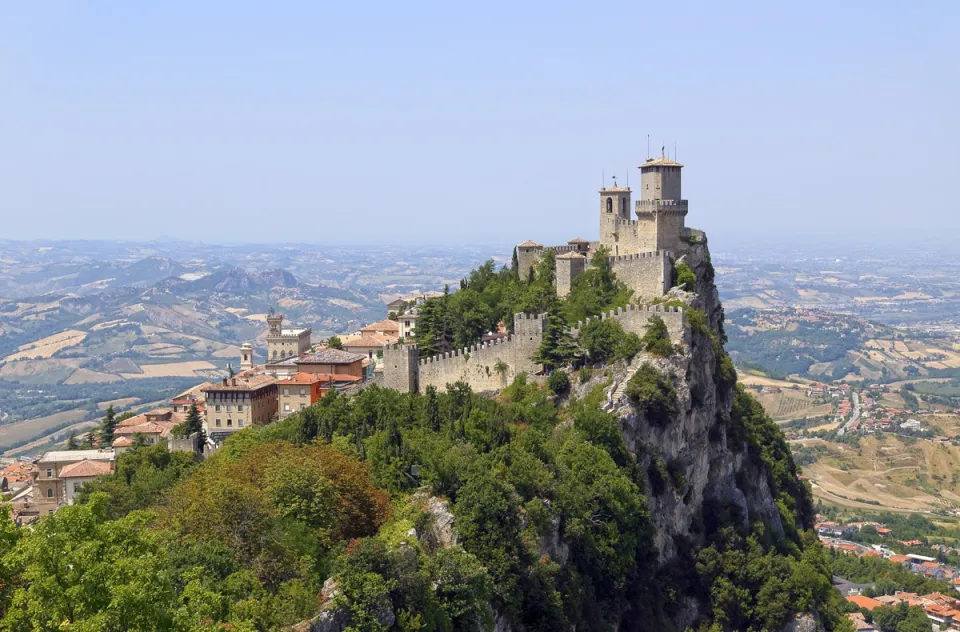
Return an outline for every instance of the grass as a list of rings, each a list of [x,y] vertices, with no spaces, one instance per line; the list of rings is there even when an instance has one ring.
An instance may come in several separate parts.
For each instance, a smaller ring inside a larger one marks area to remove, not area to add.
[[[82,409],[72,409],[43,417],[0,426],[0,449],[5,449],[12,445],[44,436],[60,426],[85,420],[91,414],[87,411]]]

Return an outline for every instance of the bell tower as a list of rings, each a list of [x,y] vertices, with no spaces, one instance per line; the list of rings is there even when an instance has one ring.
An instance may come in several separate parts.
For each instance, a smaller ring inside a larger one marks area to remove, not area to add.
[[[614,176],[611,186],[604,186],[599,190],[600,212],[600,244],[607,247],[615,254],[619,252],[618,243],[619,234],[624,222],[630,223],[631,219],[631,188],[619,186]]]

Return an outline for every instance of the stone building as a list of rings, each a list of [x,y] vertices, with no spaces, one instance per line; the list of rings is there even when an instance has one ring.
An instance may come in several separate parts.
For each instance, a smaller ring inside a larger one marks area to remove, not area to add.
[[[303,354],[311,349],[312,328],[284,328],[282,324],[285,316],[271,310],[267,317],[268,326],[267,343],[268,363],[272,363]],[[251,353],[250,363],[252,367],[252,354]]]
[[[278,406],[276,380],[272,375],[251,375],[226,378],[219,382],[209,384],[204,389],[206,399],[205,422],[206,432],[209,437],[218,443],[230,434],[251,425],[269,423],[277,413]]]
[[[105,463],[107,467],[95,466],[104,473],[111,470],[115,457],[114,450],[92,449],[86,450],[52,451],[46,453],[38,460],[33,482],[34,501],[39,507],[40,516],[54,512],[59,506],[70,502],[73,496],[72,491],[68,494],[67,483],[68,478],[62,477],[63,473],[70,474],[69,466],[86,461],[100,462]]]
[[[632,190],[615,183],[599,190],[599,242],[589,242],[580,238],[570,240],[566,245],[546,247],[530,240],[517,245],[519,278],[526,279],[545,250],[553,250],[557,259],[556,284],[559,296],[566,296],[577,276],[589,267],[589,259],[601,245],[609,250],[611,264],[617,276],[633,290],[636,298],[651,299],[662,295],[669,289],[672,272],[672,261],[685,253],[692,231],[684,226],[689,204],[682,198],[681,171],[683,165],[663,156],[640,164],[641,180],[640,199],[632,203]]]

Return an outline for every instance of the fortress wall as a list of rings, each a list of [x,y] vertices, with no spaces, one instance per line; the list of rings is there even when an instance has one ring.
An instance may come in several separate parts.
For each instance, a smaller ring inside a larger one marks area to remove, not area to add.
[[[536,315],[516,314],[514,318],[514,333],[506,338],[488,343],[475,345],[436,356],[419,360],[419,387],[421,391],[430,385],[443,390],[447,384],[462,381],[467,383],[476,391],[498,390],[512,382],[516,375],[539,372],[542,367],[530,360],[542,341],[542,335],[545,324],[545,314]],[[501,361],[509,367],[503,374],[498,373],[495,367]]]
[[[672,276],[671,253],[663,251],[658,251],[613,257],[609,259],[612,268],[618,279],[624,282],[629,288],[633,289],[635,298],[649,299],[663,296],[669,289]]]
[[[518,271],[520,280],[527,280],[530,270],[539,258],[542,251],[540,248],[521,248],[517,247],[518,261]]]
[[[661,244],[662,249],[669,250],[675,253],[681,254],[686,252],[687,244],[681,239],[685,231],[684,222],[684,214],[679,212],[661,212],[658,216],[657,228],[658,234],[658,243]]]
[[[385,347],[383,354],[383,387],[394,389],[401,392],[418,392],[418,350],[416,345],[409,345],[397,344]]]
[[[651,317],[655,315],[660,316],[667,326],[671,338],[675,343],[684,340],[686,330],[685,325],[684,310],[678,307],[657,305],[647,306],[628,305],[628,306],[602,314],[594,319],[588,319],[578,322],[571,330],[571,334],[577,337],[581,329],[588,323],[595,319],[602,320],[613,318],[619,322],[625,331],[635,333],[642,337],[647,329]]]

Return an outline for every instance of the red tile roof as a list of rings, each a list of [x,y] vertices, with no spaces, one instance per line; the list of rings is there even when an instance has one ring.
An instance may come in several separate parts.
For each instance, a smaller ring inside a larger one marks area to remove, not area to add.
[[[361,332],[399,332],[399,323],[393,320],[386,319],[369,325],[368,325],[360,329]]]
[[[860,595],[847,596],[847,600],[853,603],[860,608],[865,608],[871,611],[876,608],[885,605],[882,603],[874,599]]]
[[[103,461],[97,461],[85,460],[70,464],[60,469],[59,478],[90,477],[108,474],[112,471],[112,463]]]

